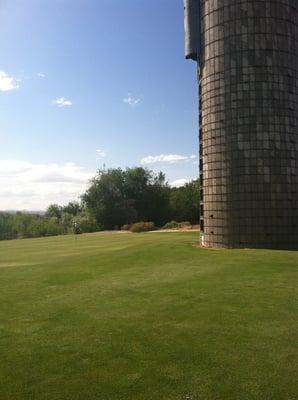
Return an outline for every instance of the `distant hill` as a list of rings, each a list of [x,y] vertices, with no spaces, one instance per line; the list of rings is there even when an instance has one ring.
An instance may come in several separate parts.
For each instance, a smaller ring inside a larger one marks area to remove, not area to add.
[[[18,212],[27,213],[25,214],[45,215],[45,211],[35,210],[0,210],[0,214],[2,211],[2,213],[15,214]]]

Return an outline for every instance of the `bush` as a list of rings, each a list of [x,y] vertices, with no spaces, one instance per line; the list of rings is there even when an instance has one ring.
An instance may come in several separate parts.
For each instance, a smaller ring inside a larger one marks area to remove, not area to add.
[[[89,233],[98,231],[102,229],[100,225],[96,223],[95,219],[87,212],[86,211],[82,211],[75,216],[72,221],[72,225],[73,233]]]
[[[167,223],[161,228],[164,229],[172,229],[187,228],[191,228],[192,225],[191,224],[189,221],[178,222],[173,220],[173,221]]]
[[[125,231],[129,231],[131,228],[131,224],[126,224],[122,226],[121,229],[121,230]]]
[[[179,223],[179,228],[191,228],[192,225],[191,224],[189,221],[184,221]]]
[[[55,220],[49,219],[46,223],[46,229],[45,236],[55,236],[64,234],[64,230],[63,226],[58,224]]]
[[[156,229],[156,228],[153,222],[137,222],[139,223],[135,223],[130,227],[130,231],[133,232],[138,233],[142,232],[146,232],[151,231]]]
[[[173,221],[167,223],[161,228],[164,229],[177,229],[179,227],[179,223],[173,220]]]

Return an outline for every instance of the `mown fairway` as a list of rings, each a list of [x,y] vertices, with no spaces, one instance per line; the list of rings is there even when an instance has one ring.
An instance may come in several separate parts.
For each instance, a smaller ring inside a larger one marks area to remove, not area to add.
[[[144,234],[101,234],[34,239],[0,242],[0,400],[7,400],[98,400],[216,400],[292,400],[297,399],[297,316],[296,312],[298,252],[251,250],[206,250],[194,246],[198,233],[148,233]]]

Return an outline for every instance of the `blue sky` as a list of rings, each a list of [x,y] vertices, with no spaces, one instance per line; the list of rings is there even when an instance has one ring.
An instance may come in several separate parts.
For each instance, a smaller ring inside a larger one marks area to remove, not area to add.
[[[63,203],[75,198],[85,189],[87,180],[104,164],[108,167],[121,167],[143,165],[151,169],[164,171],[170,183],[196,177],[198,173],[197,160],[198,141],[197,136],[197,97],[195,63],[184,60],[183,16],[183,0],[2,0],[0,4],[0,45],[2,53],[0,68],[0,209],[43,209],[52,201]]]

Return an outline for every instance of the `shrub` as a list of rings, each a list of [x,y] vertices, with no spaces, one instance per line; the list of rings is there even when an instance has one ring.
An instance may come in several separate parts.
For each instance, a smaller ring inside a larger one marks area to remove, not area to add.
[[[78,214],[78,215],[74,217],[72,221],[72,225],[73,233],[89,233],[98,231],[102,229],[102,227],[96,223],[95,219],[87,212],[83,211]]]
[[[131,226],[130,231],[133,232],[138,233],[142,232],[146,232],[151,231],[156,229],[156,228],[153,222],[137,222],[139,223],[135,223]]]
[[[191,223],[188,221],[178,222],[173,220],[165,224],[162,228],[163,229],[172,229],[187,228],[191,228]]]
[[[173,221],[167,223],[161,228],[164,229],[177,229],[179,227],[179,223],[173,220]]]
[[[58,224],[57,222],[51,219],[48,219],[46,225],[46,231],[45,236],[53,236],[62,235],[64,232],[63,226]]]
[[[191,223],[188,221],[184,221],[179,223],[179,228],[191,228]]]
[[[125,231],[129,231],[131,228],[131,224],[126,224],[122,226],[121,229],[121,230]]]

